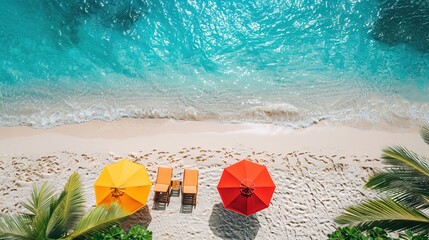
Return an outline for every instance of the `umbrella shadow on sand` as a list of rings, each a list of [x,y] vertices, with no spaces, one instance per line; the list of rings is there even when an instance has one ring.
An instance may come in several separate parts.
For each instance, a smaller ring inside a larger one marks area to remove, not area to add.
[[[225,209],[222,203],[218,203],[213,206],[213,209],[209,219],[209,225],[212,232],[218,237],[225,239],[255,239],[256,236],[260,227],[260,225],[256,215],[252,215],[247,217],[231,211]]]
[[[144,227],[148,228],[149,225],[152,219],[152,217],[151,217],[148,205],[145,206],[130,216],[124,221],[120,224],[122,229],[126,230],[124,231],[129,231],[132,227],[138,224]]]

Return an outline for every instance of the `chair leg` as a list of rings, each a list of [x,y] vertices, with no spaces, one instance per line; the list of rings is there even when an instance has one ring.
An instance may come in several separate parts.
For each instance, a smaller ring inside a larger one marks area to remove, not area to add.
[[[166,195],[167,193],[167,205],[169,205],[170,201],[170,188],[168,188]]]
[[[197,197],[198,196],[194,195],[193,200],[194,210],[196,207],[196,201]]]
[[[158,196],[159,193],[157,192],[155,192],[153,199],[154,203],[157,202]]]

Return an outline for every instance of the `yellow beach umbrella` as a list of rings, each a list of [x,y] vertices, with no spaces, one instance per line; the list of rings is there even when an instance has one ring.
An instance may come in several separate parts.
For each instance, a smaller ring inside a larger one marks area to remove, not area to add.
[[[119,162],[106,166],[96,181],[94,186],[96,197],[96,205],[104,204],[108,204],[116,200],[127,212],[133,213],[145,205],[152,185],[144,166],[127,160],[121,160]]]

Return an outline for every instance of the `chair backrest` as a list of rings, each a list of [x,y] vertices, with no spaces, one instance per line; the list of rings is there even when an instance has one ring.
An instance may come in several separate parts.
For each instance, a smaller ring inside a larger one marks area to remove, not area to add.
[[[158,172],[157,176],[156,183],[161,184],[163,184],[170,185],[172,176],[172,172],[173,170],[172,168],[158,167]]]
[[[183,186],[198,186],[198,169],[185,169],[184,172],[183,182]]]

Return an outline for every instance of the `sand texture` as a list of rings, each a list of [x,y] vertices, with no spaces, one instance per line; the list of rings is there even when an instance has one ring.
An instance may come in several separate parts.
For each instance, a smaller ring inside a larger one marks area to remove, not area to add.
[[[138,213],[138,218],[133,217],[133,223],[138,222],[153,231],[155,239],[187,239],[191,236],[197,239],[207,238],[212,239],[321,239],[335,228],[333,218],[339,214],[342,208],[363,198],[367,194],[362,189],[362,185],[375,164],[378,160],[363,157],[314,155],[308,152],[293,152],[286,154],[279,154],[267,152],[249,152],[232,149],[204,149],[197,147],[193,148],[185,148],[177,152],[169,152],[155,149],[149,152],[139,152],[124,156],[62,152],[51,155],[32,157],[6,155],[1,157],[0,180],[2,184],[0,191],[1,213],[7,213],[17,210],[17,204],[30,194],[32,183],[36,182],[47,181],[63,186],[71,172],[79,172],[85,185],[85,192],[89,208],[95,201],[92,185],[104,166],[123,158],[129,159],[146,166],[152,181],[156,179],[157,166],[173,166],[173,179],[181,179],[184,168],[199,168],[200,177],[197,207],[193,209],[188,207],[182,208],[179,197],[172,197],[169,205],[164,208],[158,205],[156,210],[152,201],[153,191],[149,196],[148,207]],[[269,208],[247,218],[224,209],[216,189],[223,168],[244,158],[267,165],[277,187]],[[5,164],[10,161],[11,165]]]
[[[71,151],[65,146],[40,146],[43,151],[23,152],[13,150],[0,154],[0,213],[4,214],[20,210],[19,203],[29,197],[33,183],[48,181],[62,188],[72,172],[78,172],[83,180],[88,209],[95,203],[93,184],[105,165],[124,159],[128,159],[146,166],[151,180],[155,182],[157,166],[170,166],[174,168],[173,179],[182,179],[183,168],[197,168],[200,172],[197,205],[195,209],[181,206],[180,197],[172,196],[169,206],[153,205],[153,189],[149,196],[147,206],[130,218],[124,227],[137,223],[147,226],[153,233],[154,239],[326,239],[326,235],[335,229],[334,218],[340,214],[343,208],[375,194],[362,188],[368,176],[383,166],[380,161],[381,147],[377,153],[375,144],[364,144],[364,139],[350,138],[349,145],[360,144],[357,148],[349,147],[340,136],[345,130],[338,131],[325,142],[311,141],[320,129],[313,134],[295,130],[291,132],[266,134],[257,129],[252,132],[217,132],[195,129],[192,134],[200,136],[201,141],[190,139],[188,133],[176,132],[160,135],[153,134],[126,136],[121,136],[114,140],[129,143],[134,150],[126,153],[127,147],[116,149],[114,145],[109,145],[113,151],[101,151],[110,137],[85,136],[73,136],[75,140],[65,139],[71,136],[60,132],[58,137],[52,137],[50,131],[40,130],[42,134],[34,134],[23,131],[15,136],[0,132],[0,147],[5,147],[21,139],[25,148],[25,141],[41,142],[51,138],[66,142],[78,150],[80,141],[90,141],[96,151]],[[224,209],[216,188],[223,169],[242,159],[248,159],[267,166],[277,187],[273,196],[270,207],[247,218]],[[375,135],[380,137],[377,143],[383,146],[402,136],[407,142],[400,142],[411,148],[424,149],[418,133],[399,133],[366,131],[357,134],[363,138]],[[289,146],[277,142],[292,142],[294,138],[300,142]],[[217,141],[212,147],[208,147],[213,139]],[[145,143],[138,147],[136,141]],[[176,140],[181,136],[183,141]],[[337,144],[331,138],[336,138]],[[254,143],[249,138],[255,139]]]

